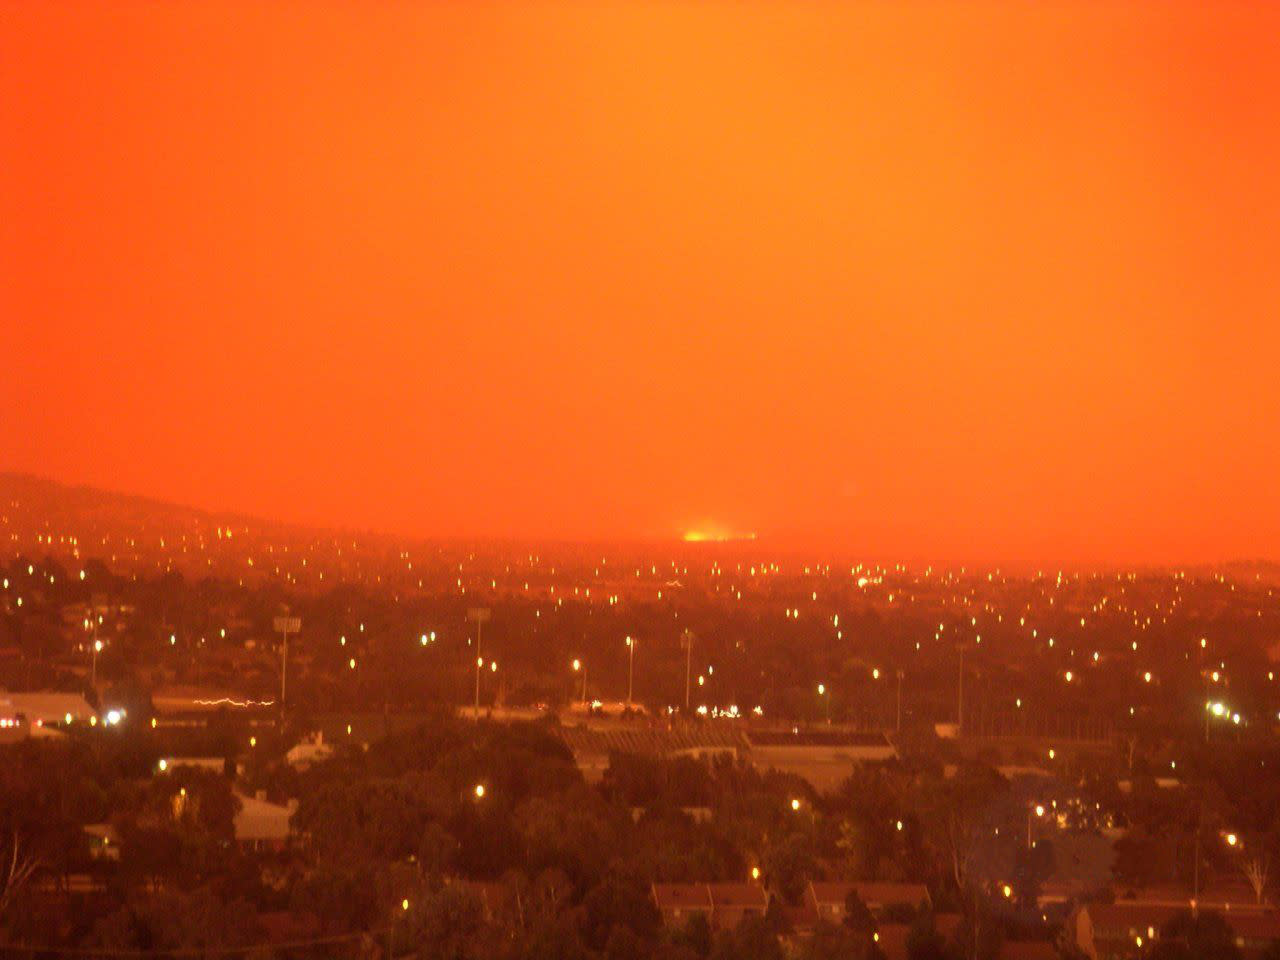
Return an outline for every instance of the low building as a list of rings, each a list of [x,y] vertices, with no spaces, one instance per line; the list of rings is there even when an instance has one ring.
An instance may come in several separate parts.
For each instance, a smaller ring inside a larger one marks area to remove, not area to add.
[[[286,761],[296,769],[304,769],[329,757],[333,751],[333,747],[324,741],[323,731],[318,731],[305,738],[289,750],[286,754]]]
[[[898,907],[914,910],[922,904],[931,904],[927,886],[916,883],[890,883],[810,882],[805,894],[806,901],[814,910],[820,919],[837,924],[843,923],[846,913],[846,904],[850,895],[855,892],[874,916],[881,917],[887,909]]]
[[[713,927],[720,929],[732,929],[748,918],[763,918],[768,905],[768,897],[762,885],[758,883],[744,883],[734,884],[724,883],[710,885],[713,904]]]
[[[751,763],[758,768],[792,774],[802,778],[819,791],[832,790],[851,775],[859,764],[883,762],[896,756],[895,748],[883,733],[865,733],[836,730],[813,731],[752,731],[748,734]]]
[[[0,690],[0,720],[11,721],[24,721],[29,727],[57,726],[88,722],[92,719],[96,721],[97,713],[80,694],[46,691],[18,693]]]
[[[732,929],[748,918],[763,918],[768,905],[768,896],[760,883],[654,883],[651,889],[653,900],[666,924],[677,927],[685,925],[693,914],[704,915],[713,929]]]
[[[1129,955],[1145,943],[1153,943],[1158,939],[1160,929],[1184,907],[1166,905],[1129,903],[1131,904],[1088,904],[1078,909],[1068,922],[1068,933],[1077,947],[1092,960]]]
[[[621,725],[603,725],[596,726],[579,725],[560,727],[557,732],[572,753],[576,764],[589,782],[598,781],[608,767],[612,754],[632,754],[669,757],[683,756],[698,759],[723,756],[738,757],[746,752],[748,744],[741,732],[730,726],[711,724],[698,724],[668,728],[633,724]]]
[[[119,837],[114,827],[107,823],[86,824],[83,829],[91,858],[97,860],[119,860],[121,851]]]
[[[290,820],[297,807],[297,801],[291,801],[287,806],[271,803],[265,799],[265,792],[260,791],[256,796],[236,794],[240,807],[233,820],[236,841],[242,848],[260,851],[277,851],[286,848],[291,832]]]
[[[1235,944],[1247,957],[1259,955],[1274,941],[1280,940],[1280,911],[1266,904],[1259,905],[1252,898],[1232,897],[1229,890],[1216,893],[1210,891],[1198,900],[1191,900],[1177,891],[1164,891],[1158,889],[1146,892],[1147,899],[1118,900],[1110,904],[1086,904],[1073,913],[1068,922],[1067,931],[1077,947],[1092,960],[1107,960],[1131,955],[1137,947],[1159,941],[1163,927],[1178,914],[1194,909],[1211,910],[1221,915],[1236,934]]]
[[[158,760],[155,768],[157,773],[167,773],[181,768],[198,769],[220,774],[227,772],[228,766],[228,760],[224,757],[174,756],[165,756]]]
[[[652,887],[652,896],[665,925],[672,927],[683,927],[692,915],[697,914],[704,916],[710,925],[714,909],[710,888],[708,884],[655,883]]]

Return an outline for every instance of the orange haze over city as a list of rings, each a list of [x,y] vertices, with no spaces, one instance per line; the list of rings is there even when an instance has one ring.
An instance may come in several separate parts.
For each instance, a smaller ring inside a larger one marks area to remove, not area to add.
[[[435,536],[757,540],[892,559],[1000,563],[1189,563],[1272,556],[1280,539],[1280,6],[1264,3],[230,3],[7,3],[0,10],[0,468],[287,521]]]

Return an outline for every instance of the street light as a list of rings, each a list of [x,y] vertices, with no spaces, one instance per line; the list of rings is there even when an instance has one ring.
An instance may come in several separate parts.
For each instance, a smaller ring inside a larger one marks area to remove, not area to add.
[[[902,683],[904,676],[904,670],[899,667],[896,671],[897,688],[896,696],[895,732],[900,733],[901,729],[902,705]]]
[[[629,634],[625,639],[629,654],[627,708],[631,709],[633,701],[633,678],[635,641]]]
[[[585,705],[587,698],[587,682],[585,665],[580,659],[576,658],[572,661],[572,671],[581,673],[581,700]]]
[[[685,629],[682,633],[682,642],[685,648],[686,655],[685,700],[684,708],[687,716],[690,704],[691,653],[693,644],[694,636],[691,630]]]
[[[478,722],[480,712],[479,708],[480,694],[480,671],[483,664],[481,657],[481,647],[482,625],[490,619],[492,613],[488,608],[474,607],[467,610],[467,618],[476,623],[476,641],[477,661],[475,679],[474,719]]]
[[[1038,818],[1042,818],[1045,814],[1046,810],[1043,804],[1037,804],[1028,810],[1027,827],[1027,847],[1029,851],[1034,846],[1032,836],[1032,814]]]

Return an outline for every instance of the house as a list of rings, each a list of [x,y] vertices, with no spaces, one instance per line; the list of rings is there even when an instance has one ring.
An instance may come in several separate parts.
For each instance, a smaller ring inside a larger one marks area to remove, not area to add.
[[[297,807],[297,800],[291,800],[287,806],[267,802],[264,791],[260,791],[254,796],[236,793],[240,806],[233,820],[235,839],[242,848],[261,851],[280,851],[286,846],[291,833],[290,820]]]
[[[680,813],[687,817],[695,823],[700,824],[710,823],[713,818],[713,808],[705,806],[684,806],[678,808]],[[649,811],[649,807],[637,806],[629,807],[631,817],[633,822],[639,822]]]
[[[1185,906],[1131,903],[1127,904],[1089,904],[1080,908],[1068,921],[1067,932],[1077,947],[1092,960],[1118,956],[1128,956],[1143,944],[1155,942],[1158,938],[1160,929]]]
[[[763,917],[768,905],[768,897],[760,883],[686,883],[682,884],[654,883],[651,889],[653,899],[666,925],[683,926],[693,914],[703,914],[713,929],[733,929],[748,917]]]
[[[879,917],[889,908],[900,907],[915,910],[922,903],[931,903],[926,886],[916,883],[887,883],[810,882],[805,894],[806,901],[814,910],[819,918],[835,924],[842,923],[846,914],[845,905],[850,894],[855,891],[874,916]]]
[[[653,898],[665,925],[675,927],[682,927],[687,923],[690,916],[696,913],[703,915],[710,925],[714,908],[709,885],[696,883],[683,884],[679,883],[654,883],[651,889]]]
[[[286,754],[286,759],[289,765],[297,769],[304,769],[329,757],[333,751],[333,747],[325,743],[322,731],[318,731],[305,738],[289,750]]]
[[[1201,908],[1225,912],[1265,912],[1274,908],[1268,901],[1260,903],[1251,887],[1243,883],[1216,884],[1201,890],[1197,898],[1189,888],[1174,886],[1159,886],[1136,888],[1118,888],[1114,899],[1116,904],[1145,904],[1188,908],[1194,903]]]
[[[95,860],[119,860],[121,851],[119,836],[114,827],[107,823],[84,824],[82,831],[87,841],[90,857]]]
[[[1072,917],[1067,931],[1081,951],[1094,960],[1131,955],[1137,947],[1157,941],[1165,924],[1181,912],[1192,908],[1188,902],[1178,903],[1129,902],[1110,904],[1090,904],[1080,908]],[[1228,906],[1211,908],[1222,915],[1234,932],[1236,945],[1246,957],[1258,956],[1276,940],[1280,940],[1280,911],[1268,907],[1238,910]]]
[[[768,898],[762,885],[758,883],[724,883],[710,885],[713,904],[713,927],[720,929],[734,929],[746,918],[763,918],[768,905]]]

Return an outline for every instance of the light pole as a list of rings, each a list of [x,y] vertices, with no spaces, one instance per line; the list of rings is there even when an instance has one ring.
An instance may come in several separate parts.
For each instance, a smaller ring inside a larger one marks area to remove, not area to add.
[[[627,706],[630,710],[633,702],[633,681],[635,640],[629,634],[626,638],[626,643],[629,653]]]
[[[827,690],[824,683],[820,682],[817,685],[817,692],[819,697],[823,699],[826,716],[827,725],[831,725],[830,704],[830,698],[827,694]]]
[[[467,618],[475,622],[477,627],[476,640],[476,665],[474,703],[474,719],[478,723],[480,712],[480,673],[483,663],[481,651],[482,624],[490,619],[491,612],[488,608],[474,607],[468,609]]]
[[[300,629],[301,618],[285,615],[275,617],[273,623],[274,629],[282,633],[282,640],[281,655],[282,659],[281,668],[280,708],[282,715],[285,709],[286,697],[288,638],[290,633],[297,633]]]
[[[586,673],[585,664],[579,658],[575,658],[572,662],[572,667],[573,671],[581,674],[581,700],[584,705],[587,699],[586,694]]]
[[[958,691],[957,696],[957,738],[963,734],[963,691],[964,669],[964,644],[958,644],[959,656]]]
[[[1036,817],[1044,817],[1045,809],[1042,804],[1036,804],[1028,809],[1027,826],[1027,846],[1028,850],[1033,849],[1032,828],[1032,818],[1033,812]]]
[[[96,638],[96,626],[95,628],[95,638],[92,646],[93,652],[91,668],[91,687],[96,688],[96,665],[98,654],[102,649],[103,645],[101,640]]]
[[[694,637],[692,631],[685,629],[682,634],[682,638],[686,651],[686,667],[685,702],[684,706],[686,717],[689,711],[690,703],[691,652]]]
[[[895,732],[900,733],[901,729],[902,707],[902,682],[904,675],[903,669],[899,668],[896,671],[897,686],[896,701]]]

